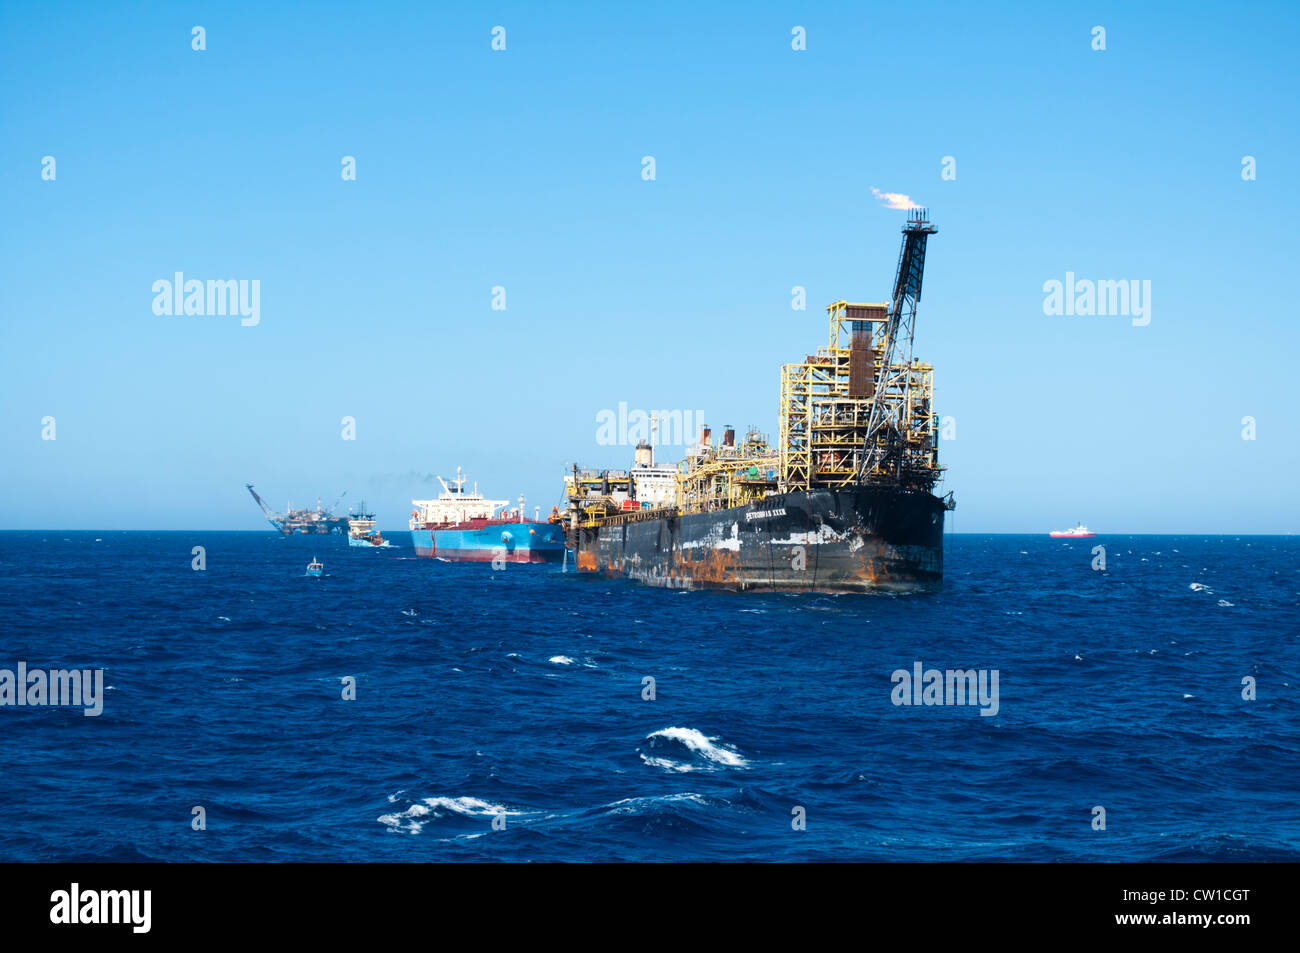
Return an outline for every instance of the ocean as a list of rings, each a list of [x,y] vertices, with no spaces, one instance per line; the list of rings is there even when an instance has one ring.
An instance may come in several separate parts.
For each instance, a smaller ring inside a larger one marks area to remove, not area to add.
[[[88,718],[78,706],[0,706],[0,844],[8,861],[543,861],[1300,860],[1300,539],[1293,536],[1106,536],[1076,541],[1012,535],[949,535],[942,592],[905,595],[754,594],[668,591],[562,572],[560,566],[457,564],[415,558],[406,531],[391,531],[392,550],[351,550],[342,537],[284,538],[269,532],[71,532],[0,532],[0,669],[103,669],[103,713]],[[903,704],[897,672],[911,673],[981,670],[997,704]],[[320,580],[304,574],[313,555],[325,564]],[[1105,546],[1106,569],[1093,569],[1096,545]],[[194,570],[193,547],[203,546],[206,569]]]

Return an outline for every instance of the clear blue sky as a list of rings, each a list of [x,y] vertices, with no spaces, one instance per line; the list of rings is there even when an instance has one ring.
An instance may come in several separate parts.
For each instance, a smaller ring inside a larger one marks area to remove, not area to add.
[[[936,410],[957,420],[957,439],[942,444],[958,531],[1044,531],[1083,519],[1100,532],[1295,532],[1300,526],[1295,275],[1299,139],[1295,4],[668,4],[493,4],[469,12],[435,4],[82,4],[0,7],[0,323],[0,527],[254,529],[265,525],[242,485],[253,481],[272,503],[368,499],[386,527],[403,526],[411,498],[434,492],[427,476],[464,466],[490,495],[556,503],[564,464],[626,465],[631,449],[596,445],[596,413],[612,407],[704,409],[709,422],[776,430],[779,366],[825,343],[825,303],[888,297],[904,214],[882,208],[870,189],[906,193],[931,208],[935,224],[915,347],[936,366]],[[179,270],[189,277],[259,279],[262,321],[154,315],[152,283]],[[1082,278],[1151,280],[1152,318],[1044,316],[1042,283],[1070,271]],[[808,288],[808,311],[790,310],[793,285]],[[807,28],[807,51],[791,51],[792,26]],[[342,156],[356,156],[357,181],[340,179]],[[507,288],[507,311],[490,309],[492,286]],[[343,415],[357,419],[357,440],[339,439]],[[506,27],[507,51],[490,50],[493,26]],[[1258,180],[1242,181],[1244,155],[1257,157]],[[657,181],[641,180],[643,155],[655,156]],[[1244,415],[1257,418],[1257,440],[1240,439]],[[191,50],[192,26],[206,28],[206,51]],[[40,440],[44,416],[56,417],[57,440]],[[1106,51],[1090,48],[1094,25],[1106,27]],[[56,157],[57,179],[41,180],[44,155]],[[956,157],[957,179],[939,177],[946,155]]]

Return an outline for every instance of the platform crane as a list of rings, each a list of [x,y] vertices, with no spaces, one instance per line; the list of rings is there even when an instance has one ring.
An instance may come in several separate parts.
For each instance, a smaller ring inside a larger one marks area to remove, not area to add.
[[[928,237],[938,231],[929,223],[928,209],[914,209],[902,230],[903,238],[881,353],[881,371],[875,385],[857,478],[859,484],[866,482],[870,474],[884,462],[892,471],[891,478],[898,479],[902,476],[903,448],[908,421],[915,314],[920,299]]]

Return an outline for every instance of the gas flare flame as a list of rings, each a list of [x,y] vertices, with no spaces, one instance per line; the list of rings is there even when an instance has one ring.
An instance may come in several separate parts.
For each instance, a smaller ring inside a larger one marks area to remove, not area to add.
[[[876,198],[884,202],[884,208],[899,210],[909,210],[922,208],[921,204],[915,203],[907,194],[888,192],[882,192],[874,187],[870,190]]]

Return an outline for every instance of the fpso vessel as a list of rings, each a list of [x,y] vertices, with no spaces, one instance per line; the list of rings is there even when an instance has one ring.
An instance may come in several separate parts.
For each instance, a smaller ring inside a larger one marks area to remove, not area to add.
[[[709,427],[676,467],[655,465],[653,443],[638,444],[633,467],[620,471],[573,470],[565,479],[568,508],[564,515],[566,538],[579,571],[626,577],[662,587],[826,591],[911,590],[937,587],[942,581],[944,515],[955,506],[951,492],[942,498],[933,491],[942,478],[936,443],[938,419],[932,408],[933,367],[912,357],[915,316],[921,293],[927,238],[936,231],[924,210],[916,210],[906,223],[892,300],[878,304],[837,301],[829,306],[829,344],[782,369],[778,443],[752,428],[738,445],[733,427],[711,444]]]
[[[322,507],[320,497],[314,510],[306,508],[294,508],[290,503],[284,513],[274,513],[256,491],[251,483],[245,485],[270,524],[280,533],[285,535],[304,534],[336,534],[348,532],[349,518],[345,516],[336,516],[331,508]],[[336,508],[346,492],[335,503]]]
[[[497,513],[498,509],[508,506],[508,501],[484,499],[476,489],[467,493],[464,488],[465,479],[458,467],[456,480],[446,481],[438,477],[444,491],[435,500],[412,500],[415,507],[410,520],[411,537],[417,555],[453,561],[498,561],[520,563],[561,561],[565,553],[563,528],[555,521],[525,521],[522,495],[518,512]]]

